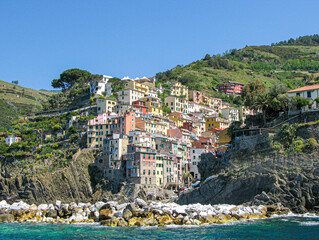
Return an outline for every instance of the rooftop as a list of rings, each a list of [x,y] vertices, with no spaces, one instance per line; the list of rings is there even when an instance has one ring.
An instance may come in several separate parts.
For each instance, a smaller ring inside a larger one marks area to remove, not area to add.
[[[310,86],[306,86],[292,90],[288,91],[288,93],[299,92],[313,90],[319,89],[319,85],[312,85]]]

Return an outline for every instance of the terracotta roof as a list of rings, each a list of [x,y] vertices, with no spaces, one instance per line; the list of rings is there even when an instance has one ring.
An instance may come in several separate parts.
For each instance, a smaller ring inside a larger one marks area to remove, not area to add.
[[[299,92],[313,90],[319,89],[319,85],[309,85],[311,86],[306,86],[292,90],[288,91],[288,93]]]

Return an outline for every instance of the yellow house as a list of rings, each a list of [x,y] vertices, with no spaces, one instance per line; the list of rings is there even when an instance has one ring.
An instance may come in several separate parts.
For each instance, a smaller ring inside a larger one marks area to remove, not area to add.
[[[145,102],[145,106],[148,107],[149,113],[156,116],[163,116],[163,110],[161,106],[161,99],[155,97],[150,96],[139,99],[139,100]]]
[[[162,187],[163,187],[164,183],[163,170],[164,169],[163,166],[163,156],[161,155],[156,155],[156,182],[157,186]]]
[[[169,115],[169,119],[176,123],[177,127],[182,127],[183,125],[183,120],[178,117],[174,115]]]
[[[125,84],[125,87],[128,88],[132,88],[136,90],[140,91],[146,94],[147,96],[149,93],[149,86],[145,84],[132,80],[128,80]]]
[[[171,95],[180,96],[185,96],[188,100],[188,87],[183,85],[179,82],[174,83],[171,87]]]
[[[169,117],[169,119],[176,123],[177,127],[181,127],[183,126],[183,122],[187,121],[183,119],[184,114],[179,112],[173,112],[171,113],[170,113],[168,117]]]
[[[140,117],[141,118],[136,118],[136,127],[146,131],[146,132],[153,133],[161,133],[159,134],[167,135],[167,132],[169,128],[167,124],[162,122],[158,121],[148,118],[144,118]]]
[[[102,99],[98,98],[97,101],[97,109],[98,113],[113,112],[114,110],[114,106],[116,106],[118,102],[117,100],[111,99]]]
[[[206,130],[208,130],[212,128],[222,128],[222,129],[230,127],[229,126],[229,121],[223,118],[214,116],[207,116],[209,117],[205,117],[206,123]]]

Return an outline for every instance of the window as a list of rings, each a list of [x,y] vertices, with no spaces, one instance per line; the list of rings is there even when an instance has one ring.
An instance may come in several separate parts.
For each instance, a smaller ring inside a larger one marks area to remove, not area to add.
[[[153,175],[155,175],[155,170],[153,170]]]
[[[311,91],[307,91],[307,98],[311,98]]]
[[[148,175],[152,174],[151,173],[151,170],[148,170]]]
[[[145,175],[145,168],[143,171],[143,175]]]

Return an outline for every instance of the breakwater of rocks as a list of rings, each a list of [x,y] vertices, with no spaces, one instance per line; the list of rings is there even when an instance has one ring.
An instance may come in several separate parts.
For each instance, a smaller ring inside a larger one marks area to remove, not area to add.
[[[38,223],[66,224],[81,223],[91,223],[98,222],[103,225],[110,226],[130,227],[149,226],[184,225],[201,225],[220,224],[238,221],[244,221],[248,219],[263,218],[271,217],[273,215],[285,215],[291,211],[287,208],[283,207],[279,204],[275,205],[269,205],[251,206],[220,204],[222,205],[203,205],[199,204],[181,205],[174,203],[169,203],[155,202],[151,201],[147,202],[141,199],[137,198],[134,203],[119,204],[113,201],[107,202],[98,202],[94,204],[88,203],[78,203],[62,204],[60,200],[53,204],[30,205],[21,201],[10,205],[4,200],[0,202],[0,222]]]

